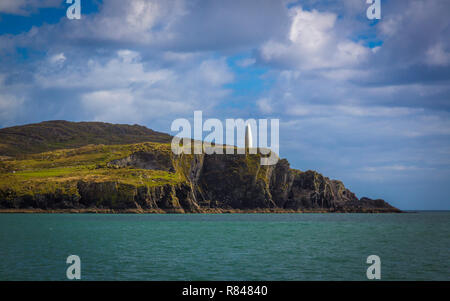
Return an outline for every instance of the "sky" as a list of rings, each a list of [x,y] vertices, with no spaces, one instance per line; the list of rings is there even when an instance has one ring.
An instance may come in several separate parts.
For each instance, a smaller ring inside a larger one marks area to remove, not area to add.
[[[68,19],[65,12],[70,5],[58,0],[0,0],[0,128],[49,120],[96,121],[145,125],[152,129],[172,134],[169,127],[175,118],[192,119],[194,110],[203,110],[203,118],[263,118],[280,120],[280,156],[289,160],[292,168],[317,170],[328,177],[341,180],[360,197],[382,198],[403,210],[450,210],[450,12],[450,2],[438,0],[381,0],[381,19],[369,20],[366,16],[367,0],[328,1],[322,0],[288,1],[284,0],[208,1],[81,0],[81,20]]]

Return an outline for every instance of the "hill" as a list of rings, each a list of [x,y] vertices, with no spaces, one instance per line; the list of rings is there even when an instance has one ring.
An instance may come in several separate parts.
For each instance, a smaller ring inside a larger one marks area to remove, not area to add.
[[[172,137],[168,134],[157,132],[139,125],[114,124],[98,122],[71,122],[59,120],[61,121],[47,121],[39,123],[5,128],[0,129],[0,156],[15,156],[19,155],[43,152],[59,149],[70,148],[75,148],[91,144],[103,144],[107,145],[120,144],[129,144],[141,142],[155,142],[166,143],[170,141]]]
[[[282,159],[272,166],[260,165],[260,155],[243,154],[211,155],[203,154],[195,155],[173,155],[170,145],[170,135],[155,132],[144,127],[93,123],[74,123],[62,121],[54,121],[2,130],[2,134],[9,139],[4,145],[4,156],[0,160],[0,212],[34,212],[38,211],[55,212],[203,212],[400,212],[383,200],[359,199],[339,181],[330,179],[314,171],[302,171],[290,168],[288,160]],[[150,142],[128,143],[140,139],[154,141]],[[78,147],[68,148],[71,144]]]

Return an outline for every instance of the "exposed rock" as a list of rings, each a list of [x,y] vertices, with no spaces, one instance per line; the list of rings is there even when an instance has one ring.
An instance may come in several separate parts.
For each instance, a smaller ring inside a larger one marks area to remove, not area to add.
[[[151,153],[139,151],[139,152],[134,153],[127,157],[109,162],[108,165],[110,167],[117,167],[121,168],[126,167],[132,167],[140,169],[144,169],[163,170],[167,171],[174,172],[174,170],[171,163],[170,158],[165,158],[168,157],[163,154],[157,153]]]
[[[132,210],[138,212],[233,212],[241,210],[261,212],[296,212],[300,211],[315,212],[401,212],[381,199],[374,200],[367,198],[359,199],[339,181],[330,179],[314,171],[302,171],[291,169],[287,160],[281,158],[275,166],[261,166],[259,155],[182,155],[176,156],[171,153],[161,153],[138,151],[124,158],[112,161],[107,166],[119,168],[153,169],[166,171],[182,176],[185,180],[177,184],[151,185],[153,186],[124,184],[119,181],[78,181],[76,191],[66,192],[57,190],[53,193],[41,194],[37,193],[19,196],[12,190],[0,191],[0,208],[80,209],[96,208],[100,210]]]

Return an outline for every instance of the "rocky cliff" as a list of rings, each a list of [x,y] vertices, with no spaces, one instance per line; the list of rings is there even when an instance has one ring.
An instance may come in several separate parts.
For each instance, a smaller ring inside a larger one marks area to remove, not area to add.
[[[160,153],[153,149],[147,152],[140,150],[122,158],[109,161],[105,166],[96,167],[112,172],[121,171],[132,174],[141,170],[159,171],[173,175],[178,181],[147,185],[143,182],[135,183],[128,183],[120,178],[112,179],[93,178],[89,175],[65,181],[66,177],[46,178],[47,185],[52,184],[44,189],[32,187],[29,191],[21,191],[12,187],[0,187],[0,208],[29,209],[37,208],[46,210],[57,209],[111,209],[121,211],[152,212],[220,212],[255,211],[278,212],[288,211],[339,212],[397,212],[399,211],[382,200],[373,200],[366,198],[359,199],[339,181],[329,179],[314,171],[301,171],[290,168],[287,160],[283,159],[273,166],[261,166],[258,155],[187,155],[175,156],[168,152]],[[153,177],[151,181],[158,179]]]
[[[290,168],[288,160],[280,159],[276,165],[266,166],[260,164],[260,155],[239,154],[209,155],[174,155],[170,150],[170,145],[162,143],[139,143],[128,145],[91,145],[73,149],[59,150],[17,157],[5,157],[0,160],[0,208],[4,211],[28,211],[42,210],[49,211],[140,212],[318,212],[400,212],[384,201],[365,198],[359,199],[339,181],[330,179],[314,171],[301,171]]]

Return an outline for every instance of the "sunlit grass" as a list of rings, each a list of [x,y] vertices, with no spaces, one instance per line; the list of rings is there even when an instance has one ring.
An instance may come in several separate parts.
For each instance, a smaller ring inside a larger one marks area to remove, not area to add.
[[[185,179],[181,173],[170,172],[162,170],[150,170],[130,168],[117,168],[108,166],[109,162],[126,157],[137,151],[156,152],[161,160],[171,161],[170,145],[155,143],[140,143],[128,145],[90,145],[74,149],[66,149],[28,155],[21,160],[8,159],[0,161],[0,190],[11,190],[20,195],[25,194],[32,194],[44,192],[53,192],[58,189],[65,191],[72,190],[76,191],[76,186],[79,181],[108,182],[114,182],[136,186],[154,186],[179,183]]]

